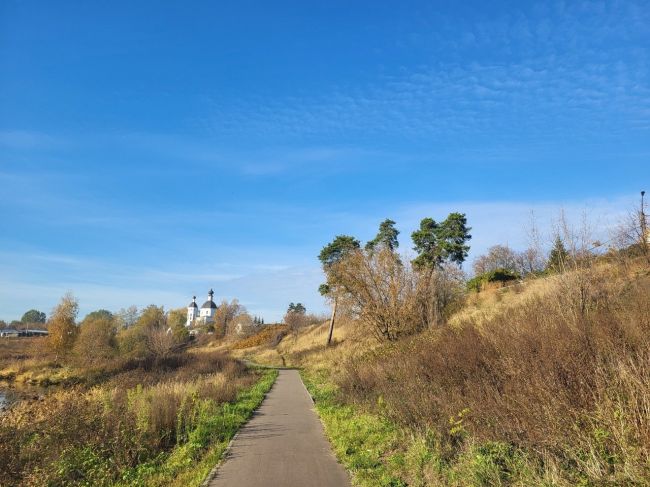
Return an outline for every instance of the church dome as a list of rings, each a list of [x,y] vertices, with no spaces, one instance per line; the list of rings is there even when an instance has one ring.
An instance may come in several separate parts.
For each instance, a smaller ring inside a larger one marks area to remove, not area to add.
[[[193,301],[187,306],[190,307],[198,308],[198,307],[195,301]]]
[[[201,309],[217,309],[217,306],[213,301],[214,292],[211,288],[208,294],[208,301],[207,301],[202,305]]]

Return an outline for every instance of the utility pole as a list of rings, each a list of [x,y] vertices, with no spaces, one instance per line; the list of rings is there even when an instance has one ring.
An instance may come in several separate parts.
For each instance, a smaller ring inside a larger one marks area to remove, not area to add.
[[[648,242],[650,235],[648,235],[647,224],[645,212],[645,203],[644,201],[645,191],[641,191],[641,205],[639,214],[639,218],[641,234],[641,244],[644,255],[648,258]]]
[[[642,230],[646,230],[646,226],[645,211],[644,213],[645,208],[644,199],[645,191],[641,191],[641,202],[640,217]]]

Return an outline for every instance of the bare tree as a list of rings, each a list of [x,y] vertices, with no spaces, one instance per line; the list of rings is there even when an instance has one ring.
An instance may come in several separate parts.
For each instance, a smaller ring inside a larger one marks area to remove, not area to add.
[[[612,237],[613,247],[617,250],[629,253],[643,255],[650,264],[650,234],[647,224],[647,218],[645,208],[645,192],[641,191],[641,202],[639,208],[634,210],[629,211],[627,215],[615,230]]]
[[[476,275],[482,274],[500,269],[504,269],[514,272],[518,272],[518,261],[519,259],[517,253],[506,245],[494,245],[488,249],[487,254],[477,257],[473,264],[473,269]]]
[[[439,326],[445,323],[451,311],[463,301],[465,276],[461,269],[455,265],[448,263],[439,268],[431,268],[417,274],[417,292],[418,312],[420,316],[420,322],[427,327]]]
[[[289,327],[290,332],[296,335],[299,329],[304,327],[309,324],[309,322],[304,309],[298,309],[298,310],[290,308],[285,315],[283,319],[284,323]]]
[[[394,253],[389,250],[383,249],[377,252],[368,253],[358,250],[351,253],[344,259],[332,266],[330,270],[331,276],[338,284],[338,302],[344,306],[355,316],[380,340],[396,340],[399,336],[412,332],[421,327],[418,320],[417,305],[417,280],[414,272],[404,266]]]
[[[133,305],[126,308],[120,309],[115,315],[117,322],[119,327],[128,328],[134,325],[138,320],[140,316],[140,313],[137,306]]]

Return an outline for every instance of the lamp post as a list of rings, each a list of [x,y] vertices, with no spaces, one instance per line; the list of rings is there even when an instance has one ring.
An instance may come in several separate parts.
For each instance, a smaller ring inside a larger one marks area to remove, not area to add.
[[[641,191],[641,205],[639,217],[641,230],[641,242],[642,248],[647,258],[648,255],[648,245],[650,237],[647,230],[644,201],[645,191]]]

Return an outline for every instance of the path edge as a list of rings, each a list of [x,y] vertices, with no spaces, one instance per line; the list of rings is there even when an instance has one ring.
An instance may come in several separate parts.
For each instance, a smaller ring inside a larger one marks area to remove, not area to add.
[[[320,422],[322,431],[324,436],[330,447],[330,452],[336,461],[343,469],[347,475],[351,485],[355,485],[354,482],[354,477],[352,473],[338,457],[328,434],[327,435],[327,430],[326,425],[318,411],[316,406],[316,402],[314,398],[309,390],[305,384],[301,373],[303,369],[298,367],[299,376],[301,383],[303,387],[307,393],[313,405],[313,411]]]
[[[277,381],[277,377],[271,387],[264,395],[264,397],[257,408],[253,412],[249,418],[241,425],[235,434],[231,439],[222,454],[221,457],[202,482],[198,487],[209,487],[209,485],[216,476],[220,467],[224,464],[226,460],[234,442],[237,438],[242,428],[244,428],[252,419],[263,403],[266,399],[268,395],[276,385]]]

